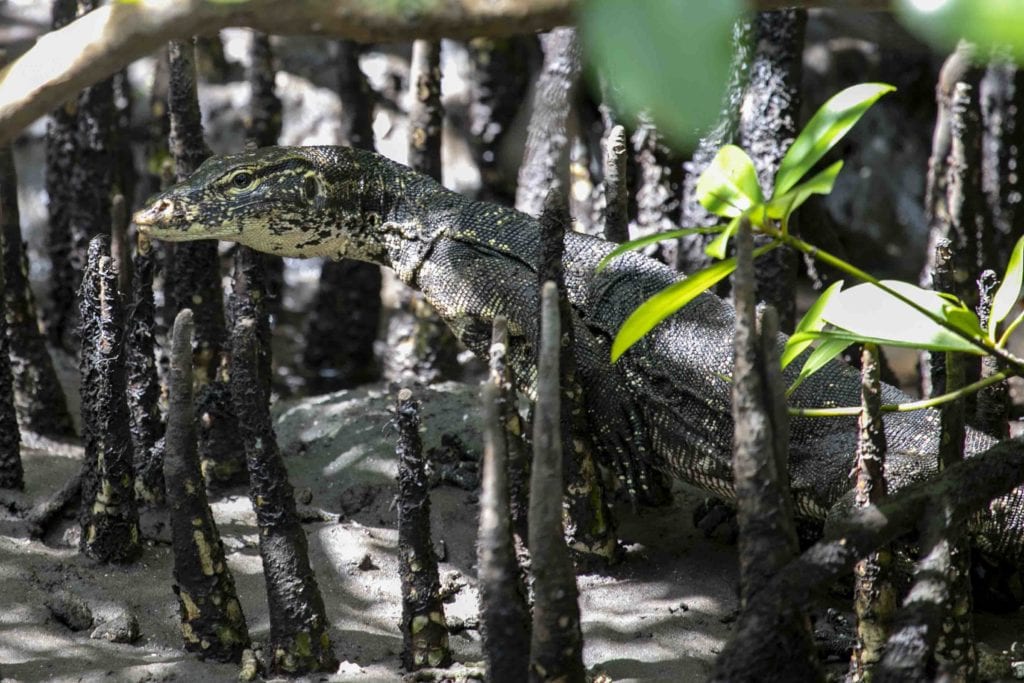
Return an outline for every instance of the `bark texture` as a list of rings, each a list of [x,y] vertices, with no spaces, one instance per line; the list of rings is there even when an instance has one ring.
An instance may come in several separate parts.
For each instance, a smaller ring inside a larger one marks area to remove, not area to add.
[[[948,554],[949,569],[945,578],[949,585],[943,625],[936,645],[936,657],[940,671],[954,680],[972,681],[977,678],[978,670],[977,653],[974,635],[972,595],[970,574],[971,554],[968,539],[955,534],[943,536],[940,546],[942,552]],[[964,460],[965,418],[965,402],[961,399],[944,405],[941,410],[940,425],[939,470],[948,468]],[[955,390],[965,386],[966,358],[960,354],[946,353],[947,389]],[[951,507],[948,502],[943,505],[947,512]]]
[[[582,639],[575,572],[565,541],[562,519],[563,497],[562,451],[559,358],[561,354],[561,336],[557,286],[550,281],[543,286],[536,412],[534,416],[534,457],[530,483],[529,540],[534,596],[529,674],[529,682],[564,681],[568,683],[583,683],[585,675],[582,659]]]
[[[187,308],[177,315],[172,333],[171,362],[168,377],[169,405],[164,468],[168,497],[174,555],[174,590],[179,606],[180,626],[185,649],[203,658],[239,662],[243,651],[251,645],[244,615],[237,596],[232,573],[226,563],[224,548],[209,505],[200,467],[192,401],[193,394],[192,351],[193,315]]]
[[[566,196],[569,190],[568,169],[569,147],[568,118],[580,76],[580,48],[574,28],[558,28],[540,37],[544,55],[544,62],[536,84],[533,108],[528,130],[524,156],[519,172],[515,208],[535,218],[541,214],[549,192],[559,196]]]
[[[64,394],[38,324],[35,300],[29,281],[26,246],[22,241],[17,193],[17,177],[10,148],[1,148],[0,153],[0,228],[3,232],[3,250],[2,254],[6,288],[3,294],[11,367],[14,383],[15,404],[22,429],[53,437],[75,437],[75,432]]]
[[[914,580],[892,632],[877,677],[878,681],[928,681],[936,679],[970,681],[977,679],[977,655],[974,642],[969,573],[970,557],[968,545],[961,537],[961,528],[956,523],[955,500],[947,496],[940,496],[933,500],[919,524],[921,531],[921,554],[914,570]],[[965,428],[963,399],[942,405],[940,423],[939,469],[946,471],[963,461],[963,447]],[[964,385],[964,367],[956,354],[946,354],[946,388],[951,391]]]
[[[125,316],[117,285],[117,275],[109,255],[109,239],[98,235],[90,244],[88,261],[79,295],[82,349],[80,362],[83,435],[85,450],[82,473],[82,498],[79,519],[81,530],[80,551],[91,558],[105,562],[132,563],[141,553],[137,510],[134,497],[134,478],[126,390],[124,331]]]
[[[636,218],[631,235],[635,238],[666,231],[678,226],[680,215],[680,199],[683,170],[681,161],[669,147],[651,120],[645,115],[641,115],[631,138],[632,153],[636,171],[635,184]],[[675,242],[667,241],[645,247],[644,253],[674,267],[677,259]]]
[[[51,288],[49,302],[43,312],[47,337],[51,344],[72,350],[75,313],[75,295],[78,278],[71,264],[71,237],[70,218],[73,201],[72,171],[77,157],[77,98],[70,97],[50,112],[46,133],[46,161],[45,184],[47,193],[49,222],[46,238],[46,246],[51,265]],[[77,14],[77,0],[54,0],[51,9],[51,28],[56,30],[74,21]]]
[[[502,388],[501,399],[502,421],[506,436],[506,445],[508,453],[508,471],[511,512],[513,530],[524,546],[528,540],[529,489],[531,457],[524,421],[518,410],[513,379],[507,363],[508,339],[507,318],[498,315],[493,323],[489,362],[489,380]]]
[[[153,289],[155,255],[147,238],[139,237],[133,262],[132,303],[129,314],[126,348],[127,358],[127,396],[131,422],[130,428],[134,457],[136,498],[138,502],[159,505],[165,501],[163,466],[164,452],[164,426],[159,405],[161,390],[156,361],[155,324],[155,307]]]
[[[526,590],[515,552],[509,484],[508,436],[505,425],[508,408],[508,398],[502,372],[493,375],[483,384],[482,397],[484,420],[484,449],[481,481],[478,547],[478,576],[480,587],[480,619],[487,678],[495,683],[517,683],[526,677],[529,663],[530,619]],[[503,318],[500,323],[496,321],[490,357],[504,356],[507,341],[507,329]]]
[[[1010,434],[1010,418],[1011,404],[1009,383],[1005,379],[979,391],[975,398],[975,412],[973,424],[976,428],[997,439],[1007,439]],[[992,298],[998,286],[999,282],[995,272],[986,269],[981,275],[978,281],[979,300],[977,312],[982,329],[987,329],[991,312]],[[992,356],[986,356],[981,359],[981,377],[988,378],[1004,369],[1002,361]]]
[[[313,672],[335,671],[338,664],[333,652],[324,603],[309,561],[307,539],[297,514],[293,488],[277,443],[269,410],[269,398],[259,373],[259,345],[256,322],[250,317],[236,320],[232,338],[232,357],[231,392],[245,448],[249,479],[249,496],[256,514],[270,615],[270,636],[267,653],[267,669],[269,673],[293,676]]]
[[[851,662],[850,676],[853,681],[873,681],[875,667],[880,661],[890,632],[897,605],[898,594],[891,575],[892,556],[891,549],[884,546],[858,562],[854,570],[854,607],[857,617],[857,638]],[[859,420],[859,435],[856,470],[856,505],[861,508],[878,503],[887,495],[885,472],[886,439],[881,411],[880,374],[877,346],[865,343],[862,353],[861,382],[862,410]]]
[[[193,311],[194,323],[193,356],[200,457],[207,485],[217,489],[245,482],[244,454],[236,436],[238,428],[231,406],[229,391],[220,374],[226,335],[217,241],[197,241],[174,244],[170,281],[171,298],[179,310],[187,306]],[[170,121],[169,149],[175,161],[176,179],[180,181],[191,175],[211,153],[204,139],[196,86],[196,73],[194,40],[172,42],[169,47],[170,71],[168,108]]]
[[[1011,439],[951,467],[934,478],[903,490],[898,500],[890,498],[879,504],[856,510],[827,526],[824,538],[781,569],[759,593],[752,597],[739,620],[735,635],[718,656],[710,680],[717,682],[767,680],[770,672],[787,672],[794,657],[799,655],[792,638],[782,637],[776,626],[779,614],[793,608],[808,605],[812,599],[822,596],[836,578],[850,571],[860,558],[912,530],[922,517],[935,518],[948,528],[958,529],[976,512],[991,500],[1008,492],[1024,481],[1024,439]],[[939,514],[931,506],[940,498],[951,503],[948,516]],[[777,674],[777,680],[793,680]]]
[[[251,100],[249,116],[246,121],[246,140],[257,147],[272,146],[278,144],[282,128],[282,117],[283,105],[275,90],[275,75],[274,58],[269,36],[263,33],[253,33],[250,51],[251,66],[248,75],[251,92]],[[263,298],[267,318],[277,319],[281,311],[281,300],[284,284],[284,262],[281,257],[261,253],[258,258],[262,268],[258,264],[253,266],[263,271],[265,280]],[[238,245],[236,254],[248,248]],[[246,256],[246,261],[255,263],[251,256]]]
[[[19,489],[24,487],[23,468],[20,455],[20,446],[21,440],[14,400],[13,381],[11,371],[6,315],[0,309],[0,488]],[[4,264],[0,258],[0,305],[3,305],[5,291]],[[0,254],[3,250],[4,234],[0,230]]]
[[[627,175],[627,147],[625,129],[620,125],[616,125],[608,133],[603,142],[603,161],[604,195],[605,201],[603,234],[606,240],[622,243],[629,240],[628,192]]]
[[[756,322],[755,276],[753,258],[753,239],[749,223],[744,220],[736,236],[737,266],[734,278],[734,299],[737,308],[733,389],[734,442],[733,467],[739,533],[740,593],[742,607],[748,610],[752,599],[766,588],[773,577],[797,555],[798,547],[787,471],[789,431],[779,360],[777,356],[778,318],[771,306],[764,311],[759,332]],[[798,606],[788,606],[778,613],[772,627],[779,638],[786,641],[789,656],[785,674],[797,680],[820,680],[822,676],[814,648],[807,616]],[[767,668],[764,673],[766,679],[780,679],[784,671]]]
[[[798,132],[801,99],[800,94],[806,13],[800,9],[758,13],[754,21],[753,37],[755,44],[748,85],[741,111],[739,130],[740,143],[754,161],[763,188],[768,196],[780,163]],[[757,298],[777,308],[783,332],[791,332],[795,324],[795,297],[797,266],[797,255],[786,247],[770,252],[757,261]],[[790,230],[799,230],[795,220],[790,220]],[[757,237],[755,244],[767,243],[768,238]]]
[[[481,176],[481,198],[511,205],[514,201],[516,178],[501,165],[503,141],[523,103],[530,73],[529,62],[536,40],[533,36],[517,36],[509,38],[493,38],[477,37],[468,42],[468,47],[472,68],[472,75],[469,110],[470,147]]]
[[[372,380],[380,375],[373,347],[377,336],[382,310],[380,294],[382,280],[380,268],[375,265],[346,259],[339,261],[326,261],[322,267],[320,285],[307,320],[305,333],[306,343],[303,358],[311,392],[320,393],[355,386]],[[348,41],[339,41],[336,45],[338,76],[338,93],[342,103],[341,143],[364,149],[374,150],[373,117],[374,101],[367,81],[359,66],[360,46]]]
[[[388,347],[391,351],[386,362],[386,376],[401,383],[420,381],[428,383],[459,377],[458,341],[421,293],[403,285],[399,285],[399,309],[389,320]],[[441,153],[444,116],[441,99],[440,43],[420,40],[414,42],[410,76],[410,121],[408,166],[440,181],[442,173]]]
[[[398,392],[396,410],[399,438],[396,448],[399,466],[398,531],[399,572],[402,590],[402,614],[400,628],[403,640],[402,665],[410,671],[428,667],[445,667],[451,664],[452,658],[444,609],[440,596],[440,583],[436,557],[431,539],[430,522],[430,502],[420,434],[419,405],[408,388]]]
[[[578,377],[574,351],[573,312],[566,294],[562,262],[566,226],[559,218],[567,212],[562,203],[553,199],[560,190],[553,188],[541,216],[541,264],[538,270],[539,287],[543,288],[547,282],[553,282],[557,288],[560,329],[559,383],[561,392],[559,405],[560,435],[562,440],[564,497],[566,506],[566,533],[569,546],[581,561],[599,561],[610,563],[617,559],[619,550],[615,525],[596,463],[593,442],[589,435],[583,389]],[[543,309],[537,313],[543,316]]]
[[[1003,55],[995,54],[991,58],[980,83],[979,92],[983,125],[982,184],[992,231],[991,242],[993,250],[989,262],[996,268],[1002,266],[1009,249],[1019,236],[1019,229],[1015,229],[1024,214],[1024,173],[1020,172],[1020,158],[1024,150],[1024,70]]]

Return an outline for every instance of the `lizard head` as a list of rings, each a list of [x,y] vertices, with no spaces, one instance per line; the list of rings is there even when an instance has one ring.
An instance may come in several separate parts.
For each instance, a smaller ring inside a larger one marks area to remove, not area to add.
[[[338,216],[327,210],[327,196],[335,190],[328,181],[317,148],[269,147],[231,155],[210,157],[192,175],[149,200],[146,206],[134,214],[133,219],[142,234],[165,241],[190,241],[208,239],[235,241],[261,251],[289,256],[340,255],[346,250],[338,230]],[[317,249],[329,242],[330,249]]]

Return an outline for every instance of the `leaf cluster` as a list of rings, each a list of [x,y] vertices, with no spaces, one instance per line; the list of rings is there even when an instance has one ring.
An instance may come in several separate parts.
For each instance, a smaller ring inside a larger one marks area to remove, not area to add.
[[[783,369],[803,354],[815,342],[820,342],[806,359],[790,391],[854,343],[870,343],[1005,357],[1005,346],[1011,334],[1024,320],[1024,312],[1004,325],[1020,300],[1024,277],[1024,237],[1016,244],[1001,283],[994,297],[989,321],[984,329],[976,313],[954,295],[926,290],[904,281],[880,280],[790,234],[788,227],[790,215],[814,194],[829,194],[844,163],[838,160],[815,174],[810,173],[879,98],[895,89],[891,85],[868,82],[847,88],[831,98],[816,112],[787,151],[776,174],[772,194],[765,197],[753,161],[739,146],[723,145],[696,185],[697,199],[710,212],[730,221],[711,228],[684,228],[635,240],[619,246],[604,259],[601,268],[620,254],[663,239],[677,239],[683,235],[716,233],[705,252],[717,262],[654,295],[628,316],[612,344],[611,357],[613,362],[661,322],[733,272],[737,266],[734,258],[727,258],[729,241],[744,220],[749,222],[754,230],[772,237],[772,241],[755,251],[755,257],[783,244],[825,261],[862,282],[846,289],[842,280],[825,290],[799,323],[782,356]]]

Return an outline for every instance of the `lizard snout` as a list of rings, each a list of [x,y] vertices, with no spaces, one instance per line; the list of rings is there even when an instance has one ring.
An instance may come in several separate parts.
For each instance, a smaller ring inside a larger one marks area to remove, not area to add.
[[[173,201],[167,198],[159,198],[149,206],[138,211],[133,216],[133,221],[139,228],[141,232],[148,232],[150,229],[168,225],[171,221],[175,212],[175,207]]]

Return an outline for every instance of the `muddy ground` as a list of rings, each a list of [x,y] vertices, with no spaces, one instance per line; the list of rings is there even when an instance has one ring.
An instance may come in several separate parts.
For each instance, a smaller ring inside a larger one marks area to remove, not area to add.
[[[99,565],[78,556],[73,545],[77,528],[73,519],[65,519],[41,541],[30,540],[18,522],[0,519],[0,673],[5,681],[234,681],[238,676],[237,666],[200,661],[180,649],[168,530],[159,515],[149,514],[144,525],[147,541],[143,560],[128,568]],[[276,426],[291,478],[308,520],[306,527],[314,566],[332,625],[331,634],[341,666],[337,672],[308,680],[351,681],[395,681],[400,679],[399,588],[396,552],[394,428],[388,411],[393,399],[386,386],[376,386],[276,404]],[[626,552],[622,563],[608,570],[579,576],[587,669],[616,681],[699,681],[705,679],[715,656],[732,633],[737,608],[735,547],[720,538],[707,539],[692,524],[693,509],[704,499],[700,492],[679,486],[674,505],[637,514],[619,505],[620,533]],[[440,567],[444,583],[460,587],[446,607],[448,618],[466,619],[476,617],[475,548],[477,505],[475,492],[442,482],[432,491],[433,541],[445,558]],[[269,623],[253,512],[243,489],[215,498],[214,509],[251,633],[256,642],[268,638]],[[474,462],[480,452],[476,385],[448,383],[421,390],[425,450],[431,459]],[[85,599],[99,624],[125,610],[137,615],[142,636],[131,645],[90,638],[91,628],[74,632],[54,617],[45,604],[58,590],[69,590]],[[80,465],[81,449],[28,448],[25,454],[27,485],[23,500],[40,499],[55,491]],[[1008,648],[1024,627],[1021,616],[978,616],[979,634],[993,647]],[[481,658],[479,633],[468,631],[451,638],[457,661],[472,664]],[[441,440],[463,446],[444,450]],[[461,470],[472,474],[472,463]]]
[[[6,681],[232,681],[239,673],[236,666],[202,662],[181,651],[171,573],[172,558],[166,528],[158,517],[149,516],[145,555],[138,564],[124,568],[98,565],[79,556],[72,545],[76,524],[67,518],[41,542],[29,540],[21,527],[10,520],[0,523],[0,672]],[[325,597],[336,652],[343,664],[337,673],[312,680],[351,681],[392,681],[400,678],[399,587],[396,556],[394,432],[388,411],[392,399],[383,385],[276,405],[277,428],[292,480],[312,517],[316,508],[341,519],[306,524],[315,571]],[[737,602],[734,546],[705,538],[691,525],[692,509],[702,498],[698,493],[680,490],[673,506],[636,515],[623,505],[620,510],[625,559],[618,567],[579,578],[587,667],[617,680],[701,680],[732,629]],[[432,491],[434,541],[447,556],[440,569],[447,581],[464,585],[446,607],[448,617],[476,617],[475,554],[477,499],[472,491],[443,483]],[[244,490],[215,498],[215,513],[254,640],[267,639],[269,626],[254,517]],[[456,436],[471,459],[479,453],[475,386],[450,383],[422,391],[425,449],[439,448],[442,435]],[[86,600],[98,623],[126,609],[138,615],[141,637],[134,644],[117,644],[90,638],[90,629],[74,632],[55,619],[44,603],[59,589],[71,590]],[[53,450],[26,450],[27,499],[39,499],[55,491],[80,465],[81,450],[70,448],[57,455]],[[451,638],[458,662],[480,660],[479,633],[471,631]]]

